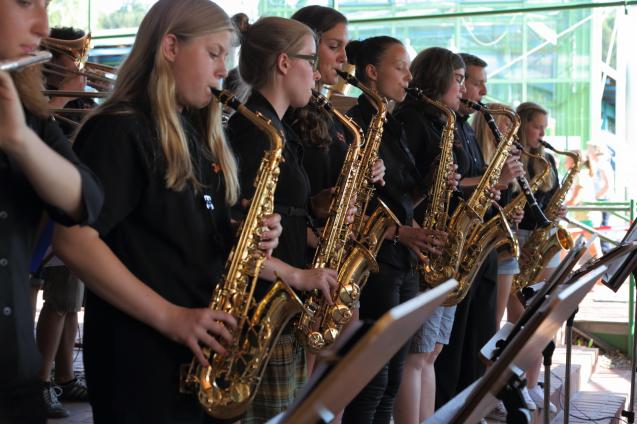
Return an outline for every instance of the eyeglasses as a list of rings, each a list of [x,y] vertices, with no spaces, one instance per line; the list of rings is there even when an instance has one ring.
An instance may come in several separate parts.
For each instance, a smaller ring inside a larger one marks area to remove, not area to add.
[[[288,56],[295,58],[306,60],[309,62],[311,66],[313,71],[317,71],[318,69],[319,62],[319,58],[317,54],[312,55],[300,54],[294,54],[288,53]]]
[[[461,85],[463,84],[465,80],[465,76],[461,74],[458,73],[454,73],[454,77],[456,81],[459,85]]]

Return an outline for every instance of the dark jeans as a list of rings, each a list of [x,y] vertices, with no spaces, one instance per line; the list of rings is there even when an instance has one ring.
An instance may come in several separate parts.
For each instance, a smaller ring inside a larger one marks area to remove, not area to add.
[[[381,369],[345,409],[342,420],[343,424],[390,423],[395,396],[399,388],[404,364],[410,343],[410,339]],[[414,270],[404,271],[385,264],[381,264],[379,273],[371,275],[361,295],[360,320],[376,320],[393,307],[398,305],[414,297],[418,292],[418,274]]]
[[[484,374],[486,368],[479,358],[479,351],[496,332],[495,314],[496,300],[497,257],[496,253],[492,252],[479,271],[464,300],[458,304],[451,334],[449,344],[444,346],[435,363],[436,381],[436,409],[439,408]]]
[[[43,394],[44,386],[43,382],[38,379],[19,386],[8,389],[0,389],[0,423],[5,424],[46,424],[46,415]]]

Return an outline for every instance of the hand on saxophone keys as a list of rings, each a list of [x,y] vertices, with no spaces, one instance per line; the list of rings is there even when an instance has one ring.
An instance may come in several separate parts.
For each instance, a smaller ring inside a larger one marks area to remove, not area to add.
[[[265,253],[266,257],[270,258],[274,249],[278,246],[280,236],[282,232],[281,220],[281,216],[275,213],[264,217],[261,223],[262,227],[260,231],[258,248]]]
[[[376,184],[380,186],[385,186],[384,176],[385,174],[386,168],[383,160],[379,158],[372,164],[370,171],[370,177],[371,183]]]
[[[441,249],[447,241],[447,233],[441,231],[425,229],[424,228],[404,225],[399,227],[399,230],[396,235],[396,240],[408,247],[414,252],[415,252],[421,262],[425,262],[427,257],[431,255],[439,255],[442,253]]]
[[[322,190],[310,199],[310,205],[313,215],[318,218],[325,218],[329,216],[332,199],[336,191],[335,187]],[[356,203],[356,196],[352,196],[350,200],[346,218],[348,224],[352,223],[357,212]]]
[[[520,208],[516,208],[511,214],[508,218],[509,218],[510,225],[511,224],[517,225],[521,223],[524,217],[524,210]]]
[[[205,308],[193,309],[171,304],[162,321],[159,325],[160,331],[173,341],[186,345],[193,353],[200,364],[205,367],[210,365],[203,351],[206,346],[221,355],[225,355],[229,352],[222,345],[228,345],[234,340],[230,331],[236,329],[237,323],[233,316],[225,312]]]
[[[493,187],[488,189],[489,193],[490,191],[490,198],[495,202],[499,201],[501,197],[501,192],[499,188],[497,187]]]
[[[449,164],[449,177],[447,181],[447,188],[450,190],[457,190],[459,185],[459,181],[461,180],[461,174],[457,173],[458,165],[454,163],[450,163],[452,164]]]

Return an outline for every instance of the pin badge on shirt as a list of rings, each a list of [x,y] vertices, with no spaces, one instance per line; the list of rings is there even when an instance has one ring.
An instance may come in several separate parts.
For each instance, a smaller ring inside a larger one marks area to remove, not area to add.
[[[208,195],[209,194],[204,194],[203,197],[204,204],[206,208],[207,209],[212,211],[213,209],[214,211],[214,204],[213,206],[212,196]]]

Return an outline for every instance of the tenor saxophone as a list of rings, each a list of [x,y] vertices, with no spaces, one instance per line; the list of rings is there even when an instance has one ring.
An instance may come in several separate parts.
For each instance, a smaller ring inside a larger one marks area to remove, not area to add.
[[[352,318],[352,310],[358,306],[358,300],[370,273],[378,271],[378,265],[375,259],[387,229],[394,224],[399,223],[398,219],[382,201],[378,199],[379,205],[369,218],[365,218],[364,212],[375,190],[369,179],[369,169],[377,159],[387,111],[386,101],[348,73],[336,70],[350,84],[356,86],[369,96],[376,105],[377,112],[371,122],[361,148],[356,157],[352,154],[351,163],[346,160],[340,175],[349,174],[348,168],[352,166],[356,169],[355,176],[349,181],[345,178],[340,179],[337,192],[342,191],[341,184],[350,185],[346,191],[352,190],[356,198],[357,214],[348,231],[342,231],[337,244],[345,246],[343,259],[336,264],[338,286],[332,293],[332,305],[329,305],[318,295],[305,301],[305,313],[300,320],[298,328],[306,345],[310,351],[320,351],[331,345],[336,340],[344,325]],[[352,133],[356,130],[351,119],[339,113],[334,114]],[[347,208],[347,203],[333,204],[332,206],[343,209],[342,214]],[[356,144],[361,140],[354,135]],[[330,230],[326,228],[324,234],[329,234]],[[352,240],[352,234],[358,238]]]
[[[579,171],[581,160],[579,154],[571,152],[558,150],[548,143],[542,140],[541,145],[559,154],[571,157],[574,164],[562,181],[561,185],[550,198],[544,211],[545,215],[551,222],[551,226],[537,228],[533,230],[523,247],[524,254],[520,261],[520,273],[514,277],[512,288],[512,294],[535,282],[541,271],[549,260],[562,249],[569,250],[573,247],[573,240],[568,230],[559,224],[559,210]]]
[[[236,330],[231,331],[234,341],[226,347],[228,355],[219,355],[206,346],[202,349],[210,365],[203,366],[195,359],[182,369],[181,392],[195,393],[202,408],[211,416],[220,419],[235,419],[244,413],[254,397],[274,345],[288,322],[302,310],[302,303],[292,289],[279,279],[275,281],[263,299],[259,301],[253,297],[257,281],[265,256],[258,248],[262,218],[272,213],[274,208],[274,195],[279,175],[279,170],[284,144],[284,136],[260,112],[253,112],[243,105],[231,93],[212,89],[213,93],[219,102],[236,110],[267,135],[270,140],[270,150],[266,151],[254,181],[255,191],[246,217],[239,231],[239,237],[228,258],[223,279],[215,288],[209,308],[224,311],[234,316],[238,324]]]

